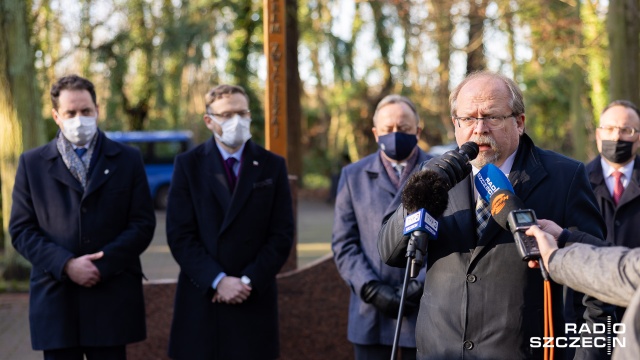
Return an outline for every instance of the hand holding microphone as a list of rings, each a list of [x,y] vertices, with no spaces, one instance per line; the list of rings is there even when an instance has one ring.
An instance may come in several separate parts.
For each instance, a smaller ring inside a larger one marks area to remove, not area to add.
[[[411,214],[406,217],[403,235],[411,235],[415,248],[410,245],[407,249],[407,257],[413,257],[411,272],[411,276],[415,277],[423,262],[423,258],[426,254],[427,238],[435,240],[437,236],[438,223],[436,219],[442,215],[448,206],[448,191],[457,183],[466,177],[471,171],[469,160],[475,158],[478,153],[478,146],[473,142],[469,142],[462,145],[460,151],[449,151],[439,158],[432,159],[422,165],[421,170],[409,178],[402,192],[402,203],[406,210]]]

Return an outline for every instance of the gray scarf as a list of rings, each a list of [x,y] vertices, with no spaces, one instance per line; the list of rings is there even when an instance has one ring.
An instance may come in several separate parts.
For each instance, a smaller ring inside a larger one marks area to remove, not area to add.
[[[58,132],[57,141],[57,148],[61,156],[64,163],[71,173],[81,184],[83,189],[86,189],[87,183],[87,174],[89,169],[90,163],[97,139],[97,133],[90,142],[87,148],[87,151],[82,158],[77,155],[72,145],[64,136],[62,132]]]

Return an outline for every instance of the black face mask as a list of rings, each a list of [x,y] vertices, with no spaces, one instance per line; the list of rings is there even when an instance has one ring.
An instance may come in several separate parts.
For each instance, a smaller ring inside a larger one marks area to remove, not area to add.
[[[606,159],[614,163],[622,164],[628,161],[634,156],[632,149],[634,142],[627,141],[601,140],[601,155]]]
[[[417,143],[417,138],[415,134],[410,134],[399,132],[395,132],[384,135],[378,137],[378,143],[381,150],[390,158],[397,161],[406,159],[410,155]]]

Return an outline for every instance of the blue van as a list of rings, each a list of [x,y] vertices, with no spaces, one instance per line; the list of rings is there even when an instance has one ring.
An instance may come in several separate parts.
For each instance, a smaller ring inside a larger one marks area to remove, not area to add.
[[[189,149],[193,146],[193,135],[191,131],[132,131],[128,132],[105,132],[106,136],[112,140],[124,143],[139,148],[142,154],[152,198],[156,208],[162,210],[166,209],[170,182],[172,176],[174,165],[174,160],[177,155]]]

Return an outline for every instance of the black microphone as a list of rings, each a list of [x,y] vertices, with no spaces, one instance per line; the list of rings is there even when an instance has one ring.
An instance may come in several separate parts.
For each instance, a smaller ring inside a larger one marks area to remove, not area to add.
[[[469,162],[477,157],[479,150],[478,145],[474,142],[470,141],[470,142],[465,143],[457,150],[452,150],[445,153],[442,156],[428,160],[421,165],[421,171],[431,170],[437,173],[448,182],[450,189],[471,173],[472,167]]]
[[[468,175],[472,171],[469,161],[478,156],[479,146],[473,142],[467,142],[461,146],[457,152],[453,150],[446,153],[440,158],[435,161],[429,161],[423,165],[421,170],[410,177],[404,187],[401,196],[402,202],[405,208],[411,215],[407,216],[405,220],[404,235],[411,234],[412,243],[416,245],[414,249],[411,245],[407,249],[407,257],[413,257],[411,269],[411,277],[415,277],[423,262],[423,258],[426,254],[427,242],[428,237],[435,241],[437,237],[438,223],[436,219],[442,215],[448,206],[448,191],[457,183]]]
[[[421,170],[413,174],[407,181],[402,191],[401,198],[403,205],[410,214],[424,207],[431,216],[436,218],[442,215],[446,209],[448,202],[448,191],[456,184],[467,176],[471,171],[470,161],[476,158],[479,152],[479,148],[477,144],[473,142],[467,142],[461,146],[459,150],[452,150],[444,154],[440,157],[431,159],[421,165]]]

